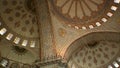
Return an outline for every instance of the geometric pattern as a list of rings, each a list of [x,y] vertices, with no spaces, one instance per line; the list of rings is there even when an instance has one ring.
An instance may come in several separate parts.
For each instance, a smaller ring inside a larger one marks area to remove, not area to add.
[[[90,47],[87,45],[75,52],[72,56],[72,58],[77,65],[82,68],[89,68],[87,67],[92,68],[99,68],[100,66],[100,68],[104,65],[110,62],[112,58],[113,59],[118,57],[115,57],[119,54],[120,50],[120,45],[119,47],[120,43],[111,41],[102,41],[98,42],[95,44],[91,44],[95,46],[92,47],[91,45]]]
[[[99,26],[103,23],[107,22],[109,19],[110,18],[113,16],[115,11],[117,11],[117,9],[119,4],[120,3],[115,1],[117,0],[51,0],[50,2],[51,4],[53,13],[55,13],[55,17],[56,16],[61,20],[65,23],[63,24],[65,24],[76,29],[91,29],[97,26]]]
[[[33,5],[34,5],[32,1],[30,0],[0,0],[0,33],[2,33],[1,36],[2,34],[4,38],[5,36],[7,40],[12,41],[14,42],[12,43],[18,44],[22,44],[20,45],[25,46],[29,45],[31,47],[35,47],[35,46],[37,42],[36,40],[38,39],[38,31],[37,22],[36,18],[35,9]]]

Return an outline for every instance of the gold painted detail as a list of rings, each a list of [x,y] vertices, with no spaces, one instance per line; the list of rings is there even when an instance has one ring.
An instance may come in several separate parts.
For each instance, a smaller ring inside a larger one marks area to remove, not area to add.
[[[61,28],[60,27],[58,31],[59,35],[59,36],[64,37],[65,37],[65,36],[67,32],[65,29]]]

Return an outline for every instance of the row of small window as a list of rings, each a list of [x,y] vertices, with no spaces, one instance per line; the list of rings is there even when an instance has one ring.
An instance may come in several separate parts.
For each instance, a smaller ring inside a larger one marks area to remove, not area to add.
[[[113,62],[112,65],[109,65],[108,68],[114,68],[114,67],[117,68],[120,67],[119,63],[120,63],[120,57],[117,58],[116,61]],[[113,67],[113,66],[115,66]]]
[[[7,31],[7,29],[6,28],[2,28],[0,31],[0,35],[4,35]],[[19,37],[15,37],[14,41],[12,41],[16,44],[20,44],[19,43],[21,39]],[[8,35],[6,37],[7,40],[11,40],[13,38],[13,34],[12,33],[8,33]],[[23,40],[22,45],[23,46],[27,46],[28,42],[28,40]],[[30,41],[30,47],[33,47],[31,48],[35,47],[35,41]]]
[[[4,68],[9,68],[10,65],[10,68],[38,68],[38,66],[37,65],[28,65],[28,64],[23,64],[22,67],[18,63],[13,63],[13,64],[9,65],[10,64],[8,59],[2,59],[2,60],[0,60],[0,66],[2,66],[2,68],[4,67]],[[1,68],[1,67],[0,68]]]
[[[111,10],[114,11],[115,11],[119,8],[116,6],[111,6]],[[107,14],[108,17],[112,17],[113,15],[113,13],[109,12]],[[100,22],[96,22],[96,26],[100,26],[102,24]],[[107,19],[106,18],[102,18],[101,21],[106,22],[107,22]],[[120,0],[114,0],[114,3],[120,3]],[[89,25],[90,30],[91,29],[95,27],[93,25]],[[79,27],[77,26],[73,27],[76,29],[79,29]],[[82,28],[83,29],[87,29],[84,25]],[[67,25],[70,26],[72,25]]]

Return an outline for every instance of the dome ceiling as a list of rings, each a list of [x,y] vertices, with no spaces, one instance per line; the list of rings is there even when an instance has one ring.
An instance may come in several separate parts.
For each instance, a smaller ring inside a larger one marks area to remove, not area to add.
[[[6,45],[4,44],[0,44],[4,46],[0,46],[0,50],[2,57],[4,57],[12,61],[19,62],[25,64],[31,64],[36,60],[36,56],[30,51],[26,49],[16,46],[8,46],[11,44]]]
[[[95,68],[103,66],[103,65],[108,64],[108,61],[109,63],[111,59],[116,58],[118,58],[115,56],[119,55],[120,49],[119,44],[120,46],[120,43],[116,42],[108,41],[100,41],[94,44],[88,44],[74,53],[73,58],[78,65],[79,66],[83,68],[87,68],[87,67],[91,68]]]
[[[34,7],[33,9],[31,2],[32,4],[31,0],[16,0],[18,1],[14,0],[0,0],[0,9],[1,9],[0,13],[2,21],[1,22],[5,24],[10,29],[16,33],[25,37],[35,38],[38,37],[37,28],[38,30],[37,26],[37,23],[35,22],[37,22],[34,10]]]
[[[68,49],[65,56],[67,60],[68,58],[69,62],[69,66],[70,68],[74,68],[73,64],[74,66],[75,64],[75,68],[80,68],[78,67],[83,68],[108,68],[108,65],[111,65],[113,62],[113,66],[114,65],[113,61],[117,62],[118,61],[114,61],[119,57],[120,57],[120,34],[118,33],[107,32],[105,33],[91,33],[82,37],[83,38],[80,38],[73,42],[69,48]]]
[[[29,46],[34,48],[37,42],[39,33],[38,32],[38,28],[36,16],[37,16],[35,9],[35,6],[32,0],[0,0],[0,10],[1,8],[0,15],[0,22],[1,28],[0,32],[2,36],[3,35],[6,33],[6,39],[11,40],[12,38],[13,43],[22,45],[23,46],[31,45]],[[90,1],[84,0],[49,0],[50,4],[50,9],[51,7],[54,14],[62,21],[64,21],[64,23],[71,27],[71,26],[77,29],[87,29],[87,28],[91,29],[95,27],[95,26],[99,26],[103,23],[108,21],[108,19],[112,17],[117,9],[120,3],[115,0],[88,0]],[[64,31],[63,33],[65,33]]]
[[[118,4],[115,2],[114,1],[116,0],[51,0],[51,4],[53,8],[53,11],[59,19],[63,20],[68,26],[71,26],[77,29],[83,29],[90,28],[90,29],[95,27],[96,26],[100,26],[102,23],[107,22],[108,19],[111,18],[114,13],[117,9]]]
[[[72,59],[75,64],[82,68],[86,68],[90,67],[91,68],[95,68],[103,66],[107,64],[112,60],[113,60],[118,57],[120,50],[120,46],[119,48],[120,43],[115,40],[120,38],[116,36],[118,35],[113,35],[109,33],[105,34],[100,34],[100,36],[98,32],[98,35],[93,33],[92,38],[91,36],[81,40],[78,42],[76,42],[77,37],[78,38],[84,37],[82,36],[92,32],[97,32],[104,31],[104,29],[106,29],[105,31],[109,31],[117,32],[117,27],[115,25],[107,24],[104,26],[94,30],[94,27],[103,25],[105,23],[109,23],[109,21],[113,22],[114,24],[114,17],[116,18],[117,11],[120,10],[120,0],[36,0],[38,1],[35,2],[40,1],[40,3],[37,3],[37,7],[34,3],[33,0],[0,0],[0,38],[2,38],[3,42],[0,47],[0,57],[5,57],[9,59],[11,64],[11,68],[15,68],[16,66],[20,67],[19,62],[22,64],[22,68],[30,68],[31,66],[35,67],[37,66],[31,65],[28,64],[34,64],[34,62],[42,57],[48,60],[49,57],[55,58],[52,54],[59,55],[63,57],[68,60],[70,59],[71,60]],[[69,48],[70,44],[74,41],[76,41],[75,45],[79,45],[77,46],[71,46],[74,48]],[[43,4],[42,5],[42,9],[45,9],[42,12],[40,8],[41,5],[40,5],[42,1],[47,2]],[[68,27],[66,26],[75,28],[76,29],[66,28]],[[37,10],[38,14],[36,13],[36,9],[40,9],[38,10],[40,11]],[[88,44],[81,45],[83,43],[87,43]],[[84,30],[85,29],[92,29],[90,30]],[[115,37],[116,38],[111,37],[111,35]],[[112,38],[112,41],[108,40]],[[68,52],[67,53],[67,48],[69,49]],[[41,19],[39,20],[37,22],[37,19]],[[40,24],[38,28],[38,23]],[[44,6],[44,4],[46,5],[48,6]],[[78,30],[80,29],[84,29],[82,30]],[[78,48],[79,46],[80,45],[80,48]],[[85,40],[88,39],[90,40]],[[6,42],[3,41],[5,40]]]
[[[27,46],[28,43],[26,42],[30,42],[30,45],[34,45],[31,47],[35,47],[36,39],[38,39],[38,30],[36,16],[35,9],[33,5],[34,5],[32,1],[33,0],[0,0],[0,24],[2,25],[1,27],[1,31],[3,30],[4,33],[2,35],[5,33],[7,34],[6,38],[9,40],[13,39],[14,37],[14,41],[12,41],[16,44],[19,44],[20,41],[24,41],[22,42],[23,44],[23,46]]]
[[[22,47],[16,46],[12,45],[14,46],[9,46],[13,44],[9,43],[7,43],[9,42],[4,40],[3,42],[3,39],[0,43],[1,47],[0,45],[0,56],[1,54],[0,59],[0,64],[1,64],[5,64],[10,68],[37,68],[35,64],[35,61],[39,59],[39,57],[38,56],[34,54],[34,52]],[[6,62],[3,61],[2,63],[1,62],[1,60],[4,60],[3,59],[8,61],[7,65]],[[6,68],[5,65],[4,67]]]

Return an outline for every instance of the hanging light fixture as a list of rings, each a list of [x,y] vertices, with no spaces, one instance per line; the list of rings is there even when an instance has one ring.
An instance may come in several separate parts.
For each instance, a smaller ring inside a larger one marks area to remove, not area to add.
[[[4,58],[0,60],[0,66],[4,67],[8,67],[7,66],[9,62],[7,59]]]

